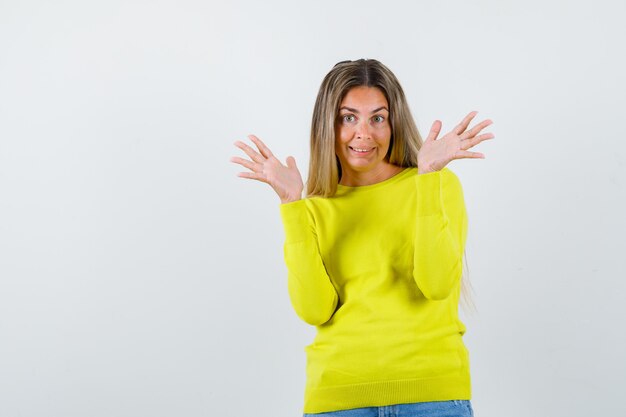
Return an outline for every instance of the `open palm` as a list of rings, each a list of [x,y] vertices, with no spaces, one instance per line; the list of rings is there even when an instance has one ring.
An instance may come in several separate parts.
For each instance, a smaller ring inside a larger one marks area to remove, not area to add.
[[[418,154],[418,174],[438,171],[445,167],[449,162],[455,159],[470,158],[484,158],[484,154],[477,152],[471,152],[467,150],[481,142],[496,137],[491,133],[478,134],[485,128],[493,123],[488,119],[483,121],[471,129],[468,128],[470,122],[476,116],[477,112],[473,111],[468,114],[453,130],[437,140],[437,137],[441,130],[442,124],[438,119],[434,122],[428,136],[422,145]]]
[[[235,141],[235,146],[243,150],[250,158],[250,160],[238,157],[232,157],[230,161],[241,165],[252,172],[239,172],[239,177],[257,180],[268,184],[272,187],[279,197],[282,203],[287,203],[301,199],[303,187],[302,177],[296,165],[295,159],[289,155],[286,160],[286,165],[282,164],[272,153],[270,150],[260,139],[253,135],[249,135],[250,140],[256,145],[258,152],[248,145],[240,141]]]

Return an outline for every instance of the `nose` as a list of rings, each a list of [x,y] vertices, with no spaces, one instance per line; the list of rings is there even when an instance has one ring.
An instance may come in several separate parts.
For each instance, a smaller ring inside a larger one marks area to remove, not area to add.
[[[363,119],[358,122],[355,129],[355,133],[357,138],[362,139],[370,139],[371,137],[370,130],[370,126],[367,120]]]

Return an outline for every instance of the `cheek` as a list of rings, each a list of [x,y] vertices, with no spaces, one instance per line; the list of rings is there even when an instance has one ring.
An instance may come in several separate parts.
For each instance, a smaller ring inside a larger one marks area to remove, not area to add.
[[[379,145],[386,148],[390,145],[391,135],[391,130],[390,128],[386,128],[380,130],[377,140],[379,144]]]
[[[336,136],[336,142],[337,146],[341,146],[348,142],[351,137],[351,135],[349,129],[345,127],[340,127],[342,128],[337,129]]]

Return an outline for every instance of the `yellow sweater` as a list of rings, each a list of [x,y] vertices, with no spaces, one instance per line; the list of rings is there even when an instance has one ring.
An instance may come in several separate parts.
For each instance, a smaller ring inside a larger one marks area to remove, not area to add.
[[[330,198],[312,197],[280,205],[280,211],[286,234],[284,254],[288,272],[288,290],[293,309],[302,320],[317,327],[315,339],[305,350],[307,359],[304,413],[317,413],[362,407],[471,398],[469,355],[462,339],[466,326],[457,318],[463,255],[467,232],[467,218],[462,188],[458,177],[449,169],[418,175],[417,168],[407,168],[395,176],[377,184],[357,187],[339,186],[336,195]]]

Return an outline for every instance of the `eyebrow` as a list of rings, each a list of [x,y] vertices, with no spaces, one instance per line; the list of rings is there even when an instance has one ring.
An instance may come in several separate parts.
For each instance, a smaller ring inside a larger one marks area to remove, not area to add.
[[[359,111],[353,108],[347,107],[348,106],[343,106],[338,110],[347,110],[354,113],[359,113]],[[389,111],[386,106],[382,106],[380,107],[375,109],[370,113],[375,113],[381,110],[386,110],[388,113]]]

